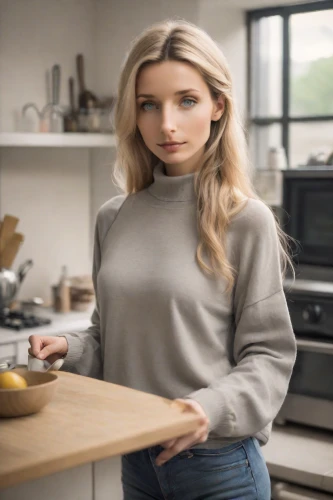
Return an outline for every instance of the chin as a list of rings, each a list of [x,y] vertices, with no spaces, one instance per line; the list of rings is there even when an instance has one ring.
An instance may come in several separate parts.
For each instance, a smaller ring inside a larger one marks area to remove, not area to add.
[[[183,163],[191,159],[193,155],[183,155],[185,154],[175,152],[175,153],[164,153],[154,154],[164,163],[171,164],[169,165]]]

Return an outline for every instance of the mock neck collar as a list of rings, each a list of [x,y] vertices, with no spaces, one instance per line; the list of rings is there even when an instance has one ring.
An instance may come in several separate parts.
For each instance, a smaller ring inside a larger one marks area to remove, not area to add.
[[[179,176],[167,176],[164,165],[162,162],[155,167],[153,172],[154,182],[149,186],[148,191],[152,196],[162,201],[169,202],[193,202],[196,198],[194,187],[194,181],[195,173],[191,173]]]

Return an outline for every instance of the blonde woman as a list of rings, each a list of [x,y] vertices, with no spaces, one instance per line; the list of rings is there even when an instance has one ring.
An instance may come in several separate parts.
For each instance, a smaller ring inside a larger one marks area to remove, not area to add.
[[[30,337],[31,354],[51,359],[67,354],[64,367],[79,373],[184,402],[187,408],[201,416],[201,425],[198,431],[125,456],[122,461],[124,500],[270,499],[270,479],[260,447],[269,440],[272,422],[285,399],[296,353],[295,341],[283,290],[283,272],[289,260],[285,237],[269,208],[257,197],[250,184],[244,134],[236,114],[230,72],[224,56],[207,33],[184,21],[166,21],[149,28],[134,41],[120,78],[116,119],[117,148],[116,178],[126,194],[114,197],[99,209],[96,225],[93,276],[96,294],[96,307],[92,317],[92,326],[86,332],[56,337]]]

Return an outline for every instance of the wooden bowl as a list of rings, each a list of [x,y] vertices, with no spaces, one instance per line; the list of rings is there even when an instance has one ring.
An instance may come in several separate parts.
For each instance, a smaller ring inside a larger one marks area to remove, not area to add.
[[[39,372],[29,371],[24,368],[16,368],[13,371],[25,378],[28,384],[28,387],[21,389],[0,389],[0,417],[16,417],[28,415],[39,412],[52,398],[58,385],[58,376],[53,372]]]

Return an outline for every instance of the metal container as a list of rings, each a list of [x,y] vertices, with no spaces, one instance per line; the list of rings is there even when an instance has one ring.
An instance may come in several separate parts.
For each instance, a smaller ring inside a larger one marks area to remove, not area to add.
[[[21,284],[26,275],[29,270],[33,265],[33,261],[30,259],[21,264],[17,272],[10,269],[2,268],[0,270],[0,310],[2,310],[10,304],[15,298],[19,290]]]

